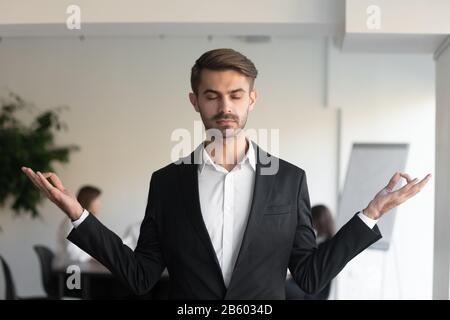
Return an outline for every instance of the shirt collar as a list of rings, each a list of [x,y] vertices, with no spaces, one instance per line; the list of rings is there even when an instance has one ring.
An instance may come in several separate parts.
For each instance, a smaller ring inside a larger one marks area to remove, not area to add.
[[[199,155],[198,159],[200,160],[199,165],[199,172],[201,173],[205,165],[209,165],[213,166],[215,170],[222,171],[227,171],[214,163],[209,154],[206,150],[202,142],[198,147],[196,151]],[[256,171],[256,155],[254,147],[252,141],[246,138],[249,146],[247,152],[241,160],[236,166],[241,166],[247,162],[248,162],[253,170]]]

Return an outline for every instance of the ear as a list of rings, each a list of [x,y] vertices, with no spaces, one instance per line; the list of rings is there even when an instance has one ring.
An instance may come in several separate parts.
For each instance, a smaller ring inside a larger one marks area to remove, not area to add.
[[[257,93],[255,89],[253,88],[251,92],[250,93],[250,100],[249,111],[252,111],[255,105],[257,98]]]
[[[195,93],[191,92],[190,94],[189,92],[189,97],[190,101],[194,108],[196,112],[199,112],[199,110],[197,96],[196,97]]]

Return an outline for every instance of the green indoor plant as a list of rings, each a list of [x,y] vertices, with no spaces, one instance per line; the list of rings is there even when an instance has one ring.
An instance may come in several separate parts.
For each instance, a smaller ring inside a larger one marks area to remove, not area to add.
[[[17,94],[10,92],[8,98],[0,100],[0,207],[4,207],[8,197],[12,197],[11,209],[17,214],[29,214],[33,218],[41,216],[37,206],[45,197],[37,190],[20,168],[25,166],[37,169],[42,172],[53,171],[52,162],[68,163],[71,152],[79,149],[76,145],[64,146],[54,146],[55,132],[68,128],[60,119],[59,113],[64,107],[59,107],[39,112],[35,115],[36,107],[23,99]],[[18,113],[24,111],[29,113],[34,117],[27,125],[18,118]]]

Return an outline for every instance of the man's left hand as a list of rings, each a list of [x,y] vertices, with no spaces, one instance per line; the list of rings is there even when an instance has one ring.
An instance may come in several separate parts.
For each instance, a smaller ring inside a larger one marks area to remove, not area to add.
[[[363,211],[365,215],[372,219],[379,219],[383,214],[404,202],[415,195],[422,190],[422,189],[431,178],[431,174],[429,174],[419,182],[417,182],[418,178],[412,179],[407,173],[396,172],[391,179],[386,187],[380,191]],[[407,180],[407,184],[394,192],[393,189],[401,178],[405,178]]]

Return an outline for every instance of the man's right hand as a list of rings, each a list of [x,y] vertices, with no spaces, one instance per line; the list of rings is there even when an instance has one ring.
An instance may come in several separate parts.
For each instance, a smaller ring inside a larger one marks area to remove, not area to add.
[[[73,194],[63,186],[62,182],[56,174],[52,172],[48,172],[42,173],[38,171],[35,173],[31,168],[23,167],[22,166],[22,170],[29,178],[34,184],[43,194],[60,208],[72,221],[76,220],[80,217],[84,210],[81,205]],[[48,177],[52,181],[53,185],[47,180]]]

